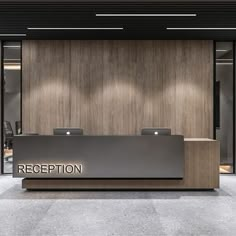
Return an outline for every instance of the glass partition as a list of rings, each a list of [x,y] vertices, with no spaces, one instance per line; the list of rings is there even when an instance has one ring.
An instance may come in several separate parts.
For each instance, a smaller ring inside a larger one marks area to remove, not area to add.
[[[3,97],[2,95],[3,103],[2,101],[3,109],[2,108],[3,115],[3,150],[3,173],[12,173],[13,149],[12,151],[13,143],[13,136],[21,133],[21,42],[3,42],[2,46],[3,58],[3,76],[2,87]]]
[[[215,102],[215,138],[220,141],[220,173],[233,173],[234,169],[234,111],[234,42],[216,42],[215,53],[215,96],[214,100]]]

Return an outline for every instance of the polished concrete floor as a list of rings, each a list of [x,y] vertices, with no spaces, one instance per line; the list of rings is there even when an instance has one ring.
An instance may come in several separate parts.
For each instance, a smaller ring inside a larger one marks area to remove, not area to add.
[[[72,191],[68,192],[62,191],[26,191],[21,189],[21,179],[14,179],[10,176],[0,176],[0,236],[16,236],[20,235],[25,236],[36,235],[43,236],[50,235],[87,236],[109,236],[113,235],[124,236],[137,236],[174,235],[178,236],[193,235],[231,236],[236,235],[236,175],[221,176],[221,189],[214,191],[111,191],[98,192],[90,191],[86,192]]]
[[[12,159],[11,157],[8,161],[4,161],[4,166],[3,164],[4,168],[4,173],[12,173],[13,171],[13,164]]]

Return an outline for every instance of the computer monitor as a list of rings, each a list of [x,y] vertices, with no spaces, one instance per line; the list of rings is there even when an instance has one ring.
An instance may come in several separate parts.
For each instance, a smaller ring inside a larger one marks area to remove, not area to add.
[[[143,128],[141,131],[141,135],[171,135],[171,129],[169,128]]]
[[[83,135],[83,129],[77,128],[54,128],[53,130],[53,134],[56,135]]]

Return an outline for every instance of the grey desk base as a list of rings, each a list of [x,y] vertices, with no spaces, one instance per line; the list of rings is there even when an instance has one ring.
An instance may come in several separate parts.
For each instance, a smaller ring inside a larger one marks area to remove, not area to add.
[[[14,154],[13,177],[27,178],[64,179],[66,178],[91,179],[157,179],[170,178],[175,179],[184,177],[184,137],[180,135],[174,135],[170,136],[14,136]]]

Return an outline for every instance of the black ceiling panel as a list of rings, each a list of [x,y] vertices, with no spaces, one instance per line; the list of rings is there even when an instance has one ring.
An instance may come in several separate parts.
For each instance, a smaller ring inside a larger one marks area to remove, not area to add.
[[[21,36],[13,38],[38,39],[203,39],[232,40],[236,39],[236,2],[232,1],[208,1],[181,1],[167,1],[163,2],[157,1],[148,2],[144,1],[119,1],[91,1],[53,2],[39,1],[18,2],[8,1],[6,2],[0,1],[0,39],[8,39],[13,37],[2,35],[15,34],[26,34],[26,37]],[[196,17],[149,17],[99,17],[95,14],[101,14],[196,14]],[[31,30],[27,28],[81,28],[83,29],[61,30]],[[167,28],[213,28],[213,30],[208,29],[194,30],[167,30]],[[83,28],[124,28],[122,29],[110,29],[86,30]],[[214,28],[222,28],[218,30]]]

